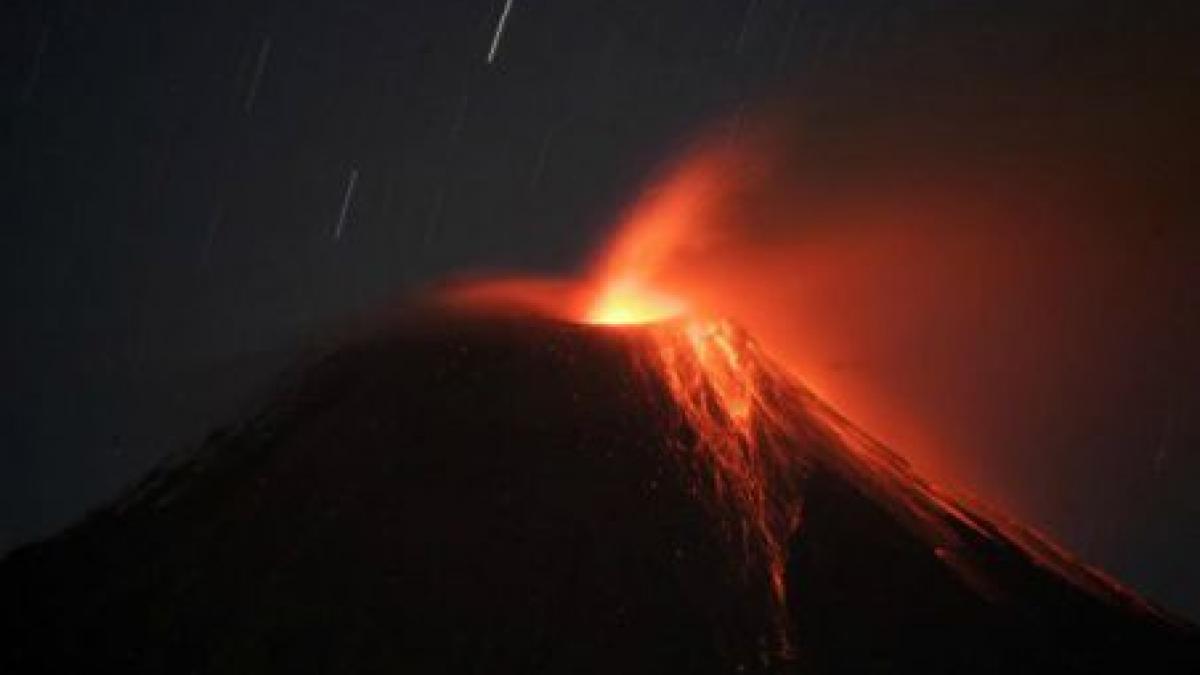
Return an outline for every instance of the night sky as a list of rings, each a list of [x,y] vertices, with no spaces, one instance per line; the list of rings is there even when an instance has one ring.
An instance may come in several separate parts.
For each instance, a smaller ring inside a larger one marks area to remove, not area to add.
[[[346,321],[447,276],[496,271],[563,273],[577,269],[646,185],[704,129],[733,128],[765,100],[808,98],[836,116],[842,102],[861,119],[870,111],[861,91],[895,92],[895,77],[907,83],[903,104],[879,104],[876,115],[905,117],[979,70],[978,93],[995,81],[1039,80],[1036,97],[1048,90],[1042,74],[1069,81],[1137,80],[1136,95],[1170,108],[1195,81],[1194,28],[1184,3],[777,0],[487,0],[296,2],[64,2],[7,2],[0,18],[0,92],[4,111],[1,274],[6,313],[0,434],[0,551],[55,531],[117,492],[165,456],[197,444],[211,427],[238,414],[302,346]],[[1161,473],[1169,451],[1172,498],[1140,504],[1108,537],[1090,514],[1130,496],[1106,494],[1105,479],[1128,469],[1109,454],[1071,464],[1083,497],[1069,515],[1047,501],[1023,514],[1171,608],[1200,617],[1200,500],[1185,496],[1200,490],[1195,380],[1175,374],[1140,382],[1141,392],[1175,387],[1164,424],[1161,403],[1113,402],[1113,409],[1129,412],[1129,442],[1159,437],[1147,450]],[[1155,202],[1144,207],[1178,216],[1166,233],[1178,270],[1194,263],[1193,210]],[[1125,133],[1194,148],[1189,122]],[[1185,289],[1175,320],[1196,336],[1196,296]],[[1072,111],[1120,105],[1079,89]],[[1088,458],[1088,435],[1075,434],[1072,447],[1045,450]],[[1134,150],[1127,171],[1152,177],[1157,168]]]

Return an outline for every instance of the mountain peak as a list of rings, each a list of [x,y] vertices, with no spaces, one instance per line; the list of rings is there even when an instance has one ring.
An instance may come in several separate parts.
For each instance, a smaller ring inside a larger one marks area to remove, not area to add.
[[[683,317],[640,325],[586,325],[525,312],[442,309],[407,314],[297,369],[265,407],[194,455],[56,538],[16,551],[0,567],[3,625],[10,642],[0,653],[6,672],[57,671],[97,665],[131,671],[257,672],[411,670],[450,672],[840,672],[865,669],[1000,672],[1023,670],[1086,672],[1114,663],[1186,670],[1196,662],[1191,630],[1170,624],[1129,593],[1018,528],[948,498],[805,389],[731,322]]]

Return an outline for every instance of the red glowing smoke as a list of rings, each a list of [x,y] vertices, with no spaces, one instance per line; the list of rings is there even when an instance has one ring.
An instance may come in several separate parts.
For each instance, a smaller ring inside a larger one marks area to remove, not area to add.
[[[646,190],[587,268],[582,285],[518,280],[474,289],[474,294],[514,293],[557,314],[594,323],[637,323],[693,312],[732,319],[818,395],[914,463],[923,472],[1061,534],[1080,510],[1105,518],[1112,484],[1140,474],[1114,468],[1114,475],[1078,479],[1098,464],[1092,448],[1130,432],[1116,426],[1124,413],[1146,416],[1164,404],[1151,388],[1179,354],[1174,317],[1188,285],[1184,251],[1195,249],[1193,238],[1170,220],[1170,211],[1145,212],[1146,195],[1168,187],[1129,179],[1116,159],[1105,158],[1080,141],[1048,143],[1045,129],[997,136],[987,119],[949,132],[934,122],[861,122],[846,126],[787,104],[746,120],[737,138],[716,134],[694,148]],[[1083,128],[1073,132],[1088,141],[1100,132]],[[1133,392],[1141,404],[1122,404]]]

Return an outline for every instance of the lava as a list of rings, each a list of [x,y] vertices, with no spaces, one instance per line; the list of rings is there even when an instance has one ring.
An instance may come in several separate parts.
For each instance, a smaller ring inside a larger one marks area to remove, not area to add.
[[[666,320],[679,315],[686,311],[686,304],[681,300],[668,294],[660,292],[646,286],[638,277],[631,275],[619,278],[606,285],[588,310],[585,319],[587,323],[606,325],[629,325],[651,323]]]
[[[664,385],[679,412],[691,443],[683,445],[681,460],[692,468],[699,490],[706,490],[713,505],[725,514],[733,537],[747,563],[766,570],[781,627],[778,648],[787,650],[785,611],[786,542],[798,526],[800,511],[797,484],[803,472],[803,457],[787,445],[789,415],[775,386],[780,381],[766,370],[771,365],[748,335],[728,321],[692,315],[650,328],[652,346],[642,357],[653,380]]]

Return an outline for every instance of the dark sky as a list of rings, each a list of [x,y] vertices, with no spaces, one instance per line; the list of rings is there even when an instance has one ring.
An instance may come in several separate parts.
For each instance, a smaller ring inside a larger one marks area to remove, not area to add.
[[[289,2],[62,2],[7,2],[1,22],[5,181],[0,193],[6,243],[0,250],[6,316],[0,437],[0,550],[60,527],[111,495],[168,453],[196,443],[211,425],[230,416],[310,336],[448,274],[494,270],[568,272],[602,239],[644,184],[704,128],[738,117],[767,99],[813,96],[836,118],[842,82],[854,83],[856,115],[865,115],[861,92],[907,67],[909,114],[942,85],[947,62],[966,74],[976,67],[1019,80],[1046,70],[1089,81],[1138,71],[1111,64],[1144,64],[1164,92],[1195,76],[1184,3],[781,0],[513,0],[491,64],[487,59],[505,3],[501,0]],[[1200,616],[1200,581],[1187,571],[1200,564],[1200,522],[1194,500],[1138,511],[1177,525],[1144,551],[1125,551],[1129,538],[1113,537],[1086,553],[1170,605]],[[1044,521],[1069,543],[1088,542],[1096,523],[1046,513]],[[1097,462],[1096,473],[1077,477],[1099,501],[1110,462]],[[1200,474],[1172,480],[1200,488]],[[1154,170],[1134,161],[1130,172]]]

